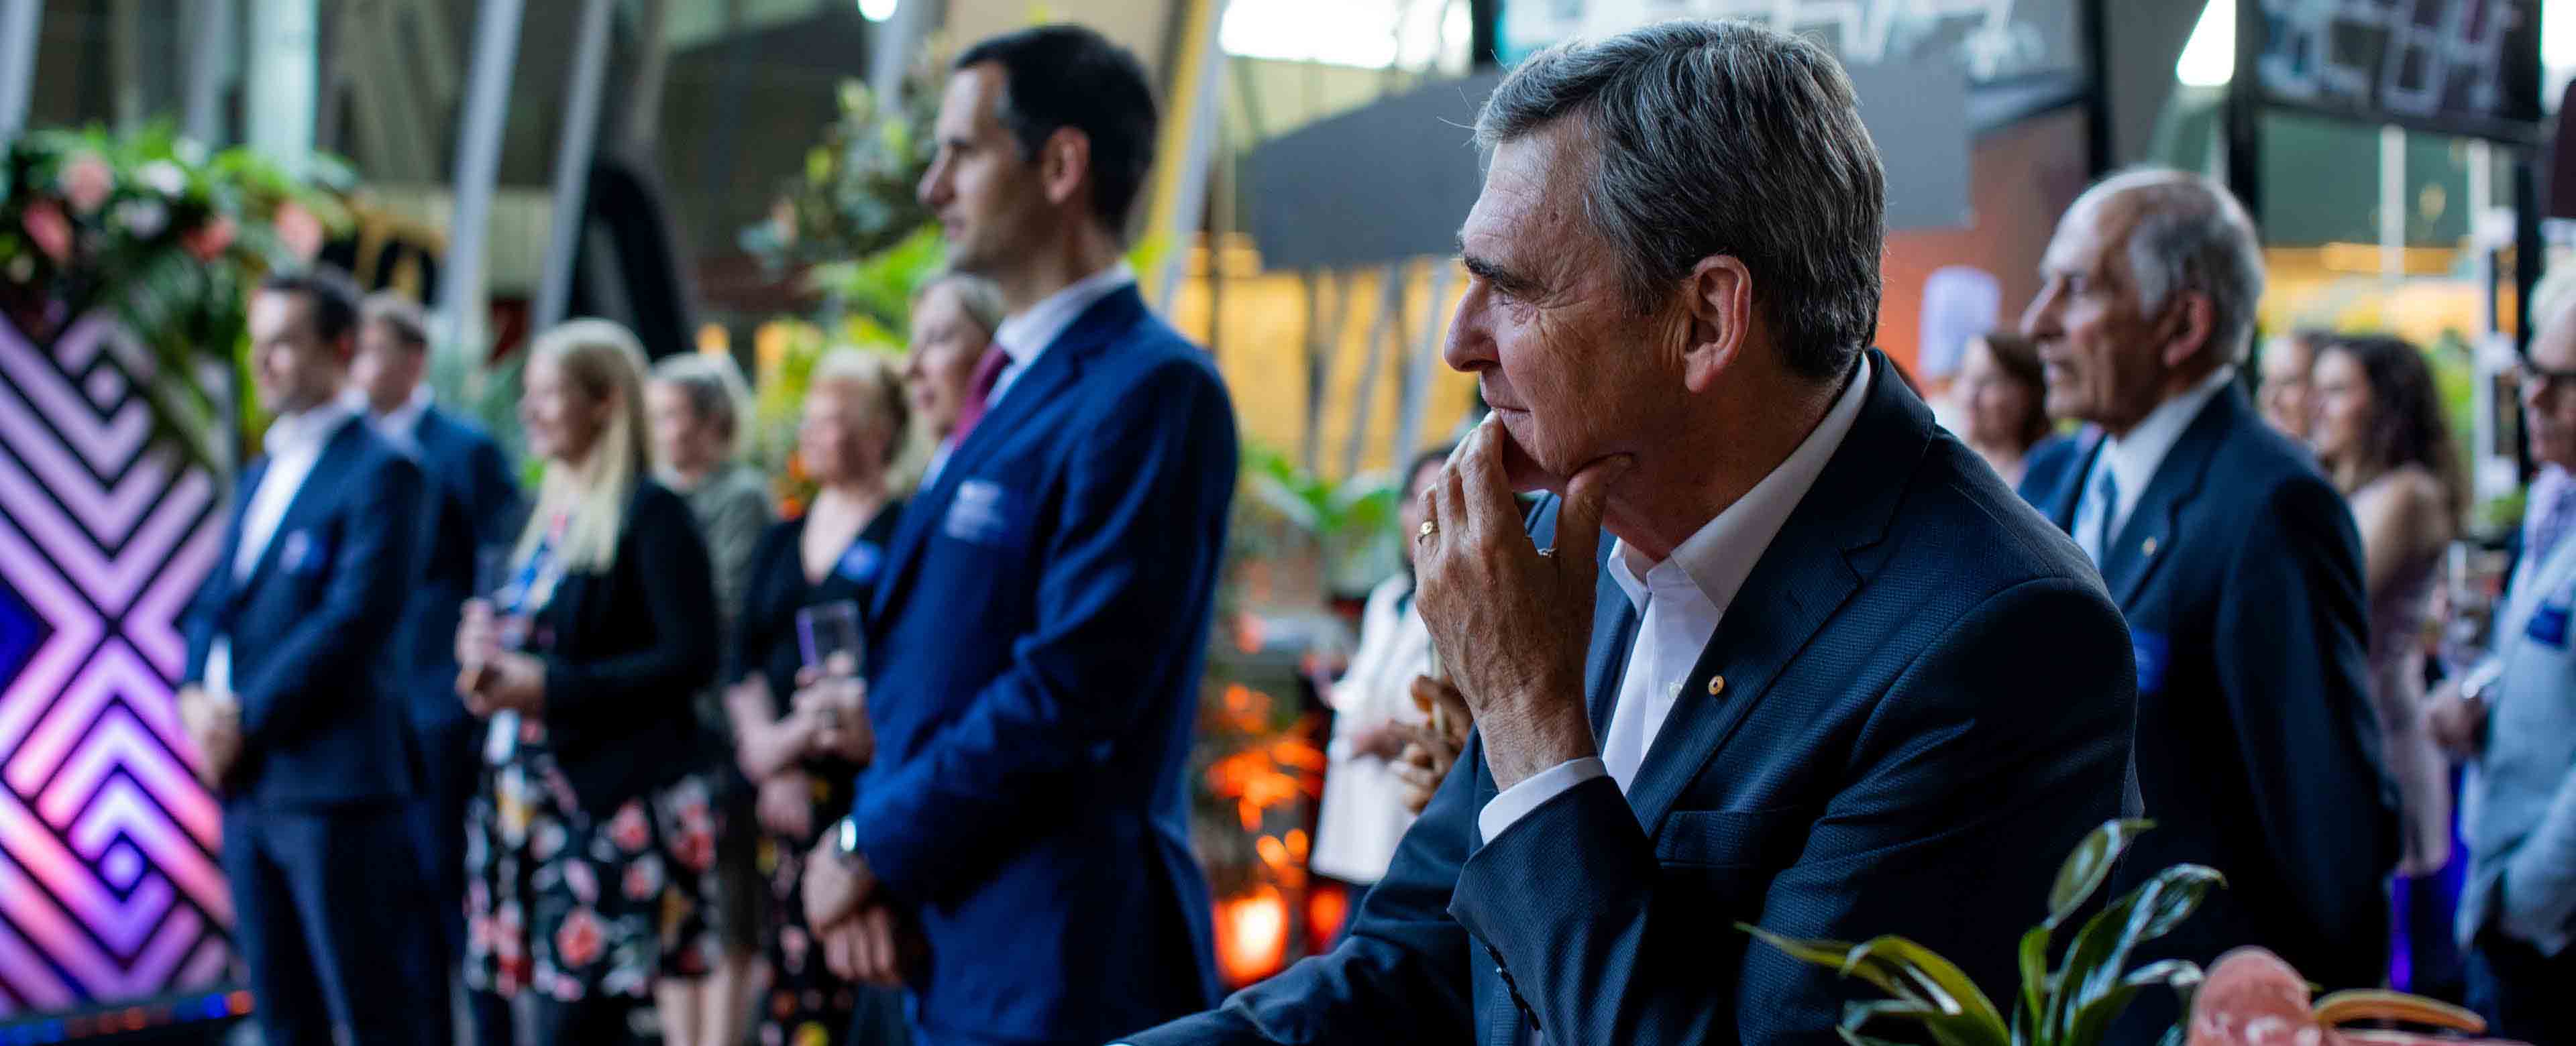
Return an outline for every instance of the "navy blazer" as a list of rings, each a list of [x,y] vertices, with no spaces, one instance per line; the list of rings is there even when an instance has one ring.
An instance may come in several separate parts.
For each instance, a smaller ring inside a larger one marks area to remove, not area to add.
[[[917,914],[930,945],[929,971],[913,982],[919,1023],[939,1042],[1092,1042],[1209,1006],[1217,993],[1207,885],[1189,849],[1187,766],[1237,460],[1233,407],[1208,356],[1153,316],[1131,286],[1095,302],[1024,371],[902,515],[869,614],[868,714],[877,731],[876,759],[858,779],[857,843],[888,894]]]
[[[2366,617],[2360,544],[2346,502],[2318,471],[2311,456],[2263,423],[2239,388],[2231,384],[2210,400],[2169,452],[2107,551],[2103,574],[2132,631],[2140,688],[2136,761],[2145,814],[2159,824],[2131,849],[2111,887],[2124,891],[2175,862],[2197,862],[2224,872],[2229,882],[2171,936],[2151,946],[2141,960],[2177,956],[2206,964],[2234,945],[2261,944],[2330,989],[2376,986],[2389,952],[2383,881],[2398,860],[2398,796],[2381,763],[2375,714],[2366,690]],[[2060,527],[2069,529],[2098,445],[2049,478],[2034,471],[2023,489]],[[2170,1000],[2148,992],[2141,1008],[2171,1014]]]
[[[433,406],[422,412],[416,429],[417,459],[429,485],[420,519],[419,584],[412,589],[405,613],[412,681],[407,688],[411,723],[432,728],[468,717],[454,689],[459,669],[454,653],[462,602],[474,594],[479,553],[486,548],[504,548],[512,541],[521,503],[520,491],[496,442],[478,427]]]
[[[2078,548],[2005,489],[1990,467],[1936,424],[1883,355],[1873,354],[1875,377],[1856,425],[1760,559],[1691,676],[1724,686],[1686,685],[1625,796],[1609,777],[1585,782],[1540,805],[1493,840],[1480,840],[1476,815],[1498,793],[1477,735],[1364,901],[1344,942],[1198,1017],[1130,1038],[1138,1046],[1274,1043],[1515,1046],[1527,1021],[1557,1045],[1831,1042],[1845,1002],[1876,997],[1863,983],[1793,960],[1734,929],[1740,921],[1793,937],[1908,936],[1958,961],[2002,1007],[2010,1005],[2018,935],[2043,918],[2046,890],[2067,850],[2117,808],[2134,702],[2125,629]],[[1605,731],[1640,617],[1605,569],[1597,591],[1586,685],[1595,734]],[[1533,538],[1553,541],[1555,501],[1538,509]]]
[[[415,522],[424,487],[419,467],[355,415],[332,434],[250,574],[237,585],[232,568],[248,504],[269,464],[257,459],[239,478],[222,550],[187,614],[188,655],[184,683],[202,684],[208,650],[218,634],[230,638],[232,686],[242,712],[243,753],[224,785],[228,795],[274,806],[320,806],[407,798],[417,778],[404,718],[404,656],[394,639],[414,576]]]

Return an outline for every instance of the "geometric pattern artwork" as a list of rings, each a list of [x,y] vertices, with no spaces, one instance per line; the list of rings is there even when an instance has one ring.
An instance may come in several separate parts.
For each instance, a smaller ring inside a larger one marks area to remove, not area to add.
[[[128,392],[149,359],[112,321],[94,316],[74,322],[47,346],[35,345],[0,320],[0,1019],[98,1006],[221,985],[231,980],[231,899],[219,866],[220,807],[193,775],[173,696],[185,653],[179,617],[215,557],[224,519],[215,481],[152,443],[149,407]]]

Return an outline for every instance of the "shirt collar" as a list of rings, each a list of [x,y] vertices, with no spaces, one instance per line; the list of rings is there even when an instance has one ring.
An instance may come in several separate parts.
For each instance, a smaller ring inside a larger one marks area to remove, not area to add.
[[[1826,415],[1789,456],[1745,494],[1684,541],[1665,562],[1653,563],[1623,541],[1615,545],[1610,563],[1611,574],[1641,614],[1649,597],[1685,594],[1702,599],[1720,613],[1731,603],[1797,505],[1802,501],[1853,427],[1866,402],[1874,368],[1866,356]]]
[[[2135,504],[2169,452],[2211,399],[2237,377],[2234,365],[2223,365],[2192,388],[2161,403],[2126,434],[2105,440],[2102,457],[2117,484],[2122,506]]]
[[[373,409],[372,403],[363,390],[354,387],[344,390],[338,403],[351,413],[367,416],[379,433],[404,440],[411,438],[435,397],[426,382],[416,385],[408,400],[390,411],[378,415]]]
[[[263,441],[264,450],[273,459],[293,453],[315,453],[355,413],[343,402],[337,400],[297,413],[280,415],[271,422]]]
[[[1122,259],[1111,266],[1075,282],[1026,309],[1003,320],[995,331],[993,342],[1010,356],[1013,367],[1025,367],[1041,354],[1091,306],[1117,290],[1136,282],[1135,271]]]

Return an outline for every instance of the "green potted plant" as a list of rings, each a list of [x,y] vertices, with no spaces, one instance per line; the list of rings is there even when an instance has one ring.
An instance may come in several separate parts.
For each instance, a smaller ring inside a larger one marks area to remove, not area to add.
[[[1953,963],[1906,937],[1885,936],[1857,944],[1827,940],[1791,940],[1739,923],[1741,929],[1796,958],[1865,980],[1888,994],[1889,999],[1850,1005],[1839,1031],[1854,1046],[1893,1046],[1863,1033],[1863,1027],[1880,1020],[1917,1023],[1941,1046],[2094,1046],[2140,991],[2161,985],[2182,993],[2187,1003],[2202,971],[2190,961],[2166,960],[2124,973],[2128,959],[2139,944],[2165,934],[2194,912],[2211,888],[2224,883],[2216,870],[2190,863],[2169,868],[2083,922],[2053,971],[2047,961],[2056,931],[2075,915],[2108,878],[2120,855],[2152,821],[2115,819],[2094,830],[2065,860],[2050,892],[2046,919],[2023,936],[2018,952],[2022,981],[2009,1018]]]

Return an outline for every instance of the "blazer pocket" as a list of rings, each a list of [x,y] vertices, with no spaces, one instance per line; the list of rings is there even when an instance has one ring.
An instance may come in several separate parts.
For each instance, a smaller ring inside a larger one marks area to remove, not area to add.
[[[1796,859],[1822,810],[1816,805],[1797,805],[1750,811],[1675,811],[1667,816],[1665,825],[1654,841],[1657,861],[1668,866],[1711,869],[1781,867]]]

